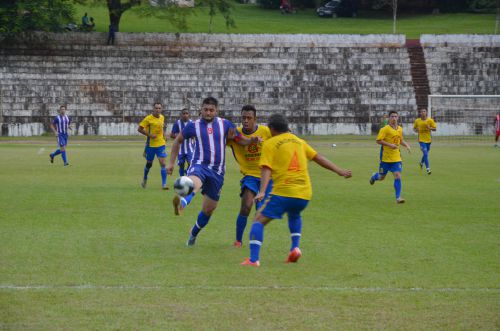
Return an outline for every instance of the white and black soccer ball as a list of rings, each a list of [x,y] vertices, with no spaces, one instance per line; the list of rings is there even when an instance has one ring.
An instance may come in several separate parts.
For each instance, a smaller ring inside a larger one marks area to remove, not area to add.
[[[174,183],[174,189],[176,193],[183,197],[187,196],[188,195],[193,191],[194,187],[194,183],[190,178],[186,176],[182,176],[182,177],[177,178]]]

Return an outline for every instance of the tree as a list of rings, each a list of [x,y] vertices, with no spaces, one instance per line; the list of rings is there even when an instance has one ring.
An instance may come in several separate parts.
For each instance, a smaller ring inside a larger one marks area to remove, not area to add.
[[[63,30],[65,25],[73,21],[74,9],[73,4],[68,0],[4,0],[0,2],[0,41],[8,41],[26,39],[30,37],[34,31],[42,31],[55,32]]]
[[[225,18],[226,28],[235,27],[235,20],[231,17],[231,13],[233,8],[231,4],[228,0],[203,0],[202,4],[208,5],[210,19],[209,22],[209,33],[212,33],[212,27],[214,18],[218,12]]]

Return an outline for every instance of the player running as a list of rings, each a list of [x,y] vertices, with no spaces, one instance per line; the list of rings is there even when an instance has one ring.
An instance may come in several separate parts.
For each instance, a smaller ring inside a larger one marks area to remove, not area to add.
[[[425,163],[427,174],[430,175],[431,171],[429,164],[429,156],[431,144],[431,131],[436,131],[437,127],[435,121],[431,118],[427,116],[427,111],[424,107],[420,111],[420,117],[415,120],[414,123],[413,128],[416,133],[418,133],[418,140],[421,150],[423,154],[422,158],[419,164],[421,169]]]
[[[217,206],[224,180],[225,168],[225,147],[228,139],[234,139],[238,144],[247,145],[261,141],[259,137],[246,138],[237,132],[234,124],[227,120],[217,117],[218,109],[218,100],[212,97],[208,97],[203,100],[201,108],[201,118],[187,125],[177,136],[173,143],[169,164],[167,168],[168,173],[172,174],[176,158],[183,141],[191,138],[195,138],[194,153],[187,174],[194,183],[194,191],[186,197],[175,196],[173,202],[175,215],[179,215],[184,208],[191,202],[195,194],[200,190],[203,196],[202,209],[198,216],[195,224],[191,230],[187,245],[193,246],[199,233],[208,223],[212,214]]]
[[[259,164],[261,168],[261,180],[260,189],[255,198],[258,202],[264,198],[270,179],[273,178],[273,189],[257,213],[250,231],[250,256],[240,265],[260,266],[259,257],[264,235],[264,226],[274,219],[280,219],[286,212],[288,216],[288,224],[291,236],[291,245],[290,252],[286,261],[293,263],[298,261],[302,254],[299,245],[301,236],[302,222],[301,213],[306,207],[312,195],[312,189],[308,169],[308,161],[312,160],[321,166],[346,178],[351,178],[351,170],[342,169],[318,153],[303,140],[289,132],[287,120],[281,114],[275,114],[270,117],[268,126],[272,135],[263,145],[261,157]]]
[[[66,106],[61,105],[59,109],[59,114],[55,117],[50,125],[51,130],[53,131],[57,138],[58,149],[49,155],[51,164],[54,162],[54,157],[61,154],[62,159],[65,166],[69,166],[67,159],[66,148],[68,141],[68,133],[70,129],[71,120],[66,113],[67,109]]]
[[[495,139],[495,143],[494,147],[500,147],[499,143],[498,142],[500,135],[500,113],[498,113],[495,118],[495,124],[496,132]]]
[[[146,155],[146,164],[144,170],[143,180],[141,185],[144,189],[147,186],[148,174],[156,155],[161,166],[162,189],[168,190],[167,182],[166,159],[167,156],[166,151],[166,140],[164,116],[162,114],[162,105],[159,101],[154,104],[153,112],[142,120],[139,125],[138,132],[139,132],[147,137],[145,153]]]
[[[373,174],[369,181],[372,186],[377,180],[382,181],[390,170],[393,174],[395,179],[394,184],[396,199],[396,203],[404,203],[405,201],[401,196],[402,182],[401,184],[402,161],[399,146],[402,145],[410,152],[411,150],[409,145],[404,141],[402,127],[398,125],[398,113],[392,110],[389,114],[389,124],[382,128],[380,130],[376,139],[377,144],[381,145],[380,154],[380,161],[379,172]]]
[[[241,186],[241,193],[240,191],[241,203],[240,210],[236,220],[236,240],[233,245],[236,247],[241,247],[243,234],[246,227],[248,217],[254,203],[254,198],[259,191],[260,185],[260,170],[259,163],[261,155],[262,143],[255,143],[245,146],[240,145],[233,140],[229,140],[228,144],[232,149],[234,156],[240,167],[240,171],[243,176],[240,182]],[[271,134],[267,126],[257,125],[256,110],[253,105],[247,105],[242,108],[241,113],[242,126],[237,128],[238,132],[243,136],[250,139],[253,137],[260,137],[264,141],[271,138]],[[256,210],[259,209],[262,203],[261,201],[256,201]],[[269,185],[267,194],[270,190],[273,185]]]
[[[183,177],[189,167],[192,158],[193,152],[193,139],[185,139],[182,144],[179,151],[178,157],[179,175]],[[188,123],[193,123],[190,119],[190,114],[188,108],[183,108],[181,111],[181,117],[174,124],[171,131],[170,136],[173,140],[183,130]]]

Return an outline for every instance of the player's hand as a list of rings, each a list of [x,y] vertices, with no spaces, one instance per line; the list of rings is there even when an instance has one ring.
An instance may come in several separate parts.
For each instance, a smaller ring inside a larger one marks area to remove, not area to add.
[[[263,192],[258,192],[254,199],[255,202],[259,202],[262,201],[265,195]]]
[[[258,144],[262,143],[263,140],[262,137],[259,136],[255,136],[250,138],[253,144],[254,143],[260,143]]]
[[[236,134],[235,129],[233,128],[229,128],[228,130],[228,134],[227,138],[233,140],[235,138]]]
[[[167,172],[168,175],[172,175],[174,166],[169,164],[166,168]]]
[[[410,146],[406,146],[406,148],[409,154],[411,154],[411,150]]]
[[[395,144],[390,144],[390,146],[389,147],[393,149],[397,149],[399,147]]]
[[[149,137],[153,139],[154,139],[158,136],[155,134],[150,134]]]
[[[342,169],[340,173],[339,172],[339,176],[341,176],[347,179],[347,178],[351,178],[352,176],[352,171],[349,169]]]

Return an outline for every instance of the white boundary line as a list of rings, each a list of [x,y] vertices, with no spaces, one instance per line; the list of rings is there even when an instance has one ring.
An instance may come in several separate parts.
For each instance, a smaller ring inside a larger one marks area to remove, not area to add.
[[[10,285],[4,284],[0,286],[0,290],[17,290],[21,291],[40,290],[180,290],[184,289],[207,290],[249,290],[253,291],[270,290],[306,290],[315,291],[338,292],[384,293],[409,292],[425,292],[460,293],[467,292],[500,293],[500,288],[422,288],[418,287],[410,288],[395,288],[373,287],[342,287],[320,286],[227,286],[197,286],[195,285],[191,286],[175,285],[170,286],[166,285],[162,286],[122,285],[94,285],[90,284],[74,285]]]

